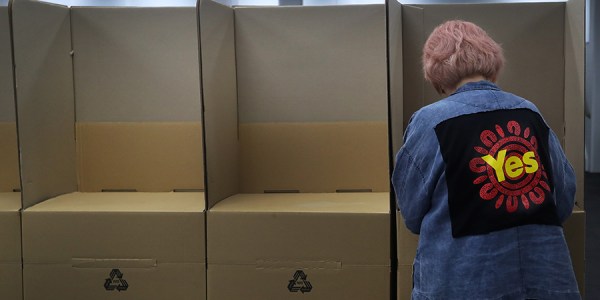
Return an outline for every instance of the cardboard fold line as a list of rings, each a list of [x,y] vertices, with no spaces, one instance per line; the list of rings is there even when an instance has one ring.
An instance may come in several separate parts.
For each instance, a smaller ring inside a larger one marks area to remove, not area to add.
[[[71,261],[71,266],[74,268],[154,268],[158,265],[156,259],[110,259],[88,258],[73,258]]]
[[[313,261],[291,260],[257,260],[256,265],[256,269],[334,269],[342,269],[342,261]]]

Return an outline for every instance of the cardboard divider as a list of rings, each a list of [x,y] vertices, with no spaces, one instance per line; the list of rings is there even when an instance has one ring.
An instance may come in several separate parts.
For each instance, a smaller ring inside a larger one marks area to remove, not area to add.
[[[394,62],[394,50],[390,49],[390,71],[403,69],[403,87],[393,86],[391,92],[401,95],[390,98],[392,111],[401,111],[397,107],[402,106],[404,114],[393,113],[391,123],[394,155],[402,145],[401,137],[412,114],[420,108],[441,98],[423,78],[421,62],[422,47],[427,37],[436,26],[447,20],[457,18],[476,23],[486,30],[494,39],[502,45],[507,62],[498,83],[501,88],[530,100],[538,106],[549,125],[560,138],[568,158],[576,170],[578,190],[576,197],[577,206],[572,216],[564,225],[565,232],[579,286],[583,295],[584,275],[584,239],[585,214],[583,208],[583,174],[583,75],[584,57],[583,52],[585,45],[583,35],[585,0],[570,0],[565,3],[529,3],[402,5],[397,1],[388,1],[390,36],[390,47],[398,47],[392,32],[401,26],[402,60]],[[405,228],[401,215],[398,211],[396,219],[398,268],[397,299],[409,299],[412,288],[412,265],[419,238]]]
[[[14,122],[0,122],[0,166],[2,166],[0,169],[0,192],[11,192],[20,189],[19,164],[16,123]]]
[[[307,7],[229,7],[207,0],[200,3],[200,18],[207,166],[207,194],[209,210],[207,214],[208,299],[286,298],[301,293],[317,299],[357,297],[389,298],[390,264],[389,171],[385,34],[385,5]],[[233,277],[239,283],[233,288],[229,285]],[[220,89],[233,89],[237,93],[224,93]]]
[[[23,284],[21,274],[22,274],[21,251],[21,218],[20,214],[21,204],[21,194],[13,192],[0,192],[0,242],[0,280],[0,298],[5,299],[22,299],[22,290]]]
[[[62,298],[104,299],[110,291],[138,299],[163,299],[167,290],[170,296],[182,299],[201,299],[205,297],[205,215],[202,108],[199,84],[198,39],[196,7],[66,7],[33,0],[15,1],[13,9],[17,77],[19,84],[17,99],[23,179],[23,256],[26,299],[44,299],[49,293]],[[70,280],[51,281],[57,276]],[[138,191],[122,193],[114,191]]]
[[[21,219],[20,215],[21,203],[21,193],[16,191],[20,191],[20,179],[15,106],[14,87],[12,43],[10,34],[10,10],[6,4],[0,4],[0,299],[22,299],[22,289],[23,285],[22,277],[21,240]]]
[[[15,53],[16,77],[19,89],[17,90],[18,124],[23,196],[23,207],[26,208],[52,197],[77,190],[75,131],[74,127],[75,113],[73,74],[71,59],[71,35],[70,12],[68,7],[29,0],[12,2],[13,37]]]

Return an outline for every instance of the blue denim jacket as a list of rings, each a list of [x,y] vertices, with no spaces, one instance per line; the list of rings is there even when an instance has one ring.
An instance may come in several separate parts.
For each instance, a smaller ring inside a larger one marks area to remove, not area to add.
[[[538,109],[529,101],[501,90],[491,82],[483,81],[465,84],[449,97],[422,108],[413,115],[404,136],[404,144],[398,153],[392,179],[398,206],[409,230],[420,235],[418,248],[413,267],[413,299],[550,299],[580,299],[579,293],[562,227],[554,225],[526,224],[480,234],[453,237],[446,172],[446,166],[435,129],[441,122],[461,116],[501,110],[529,110],[539,115]],[[561,225],[571,213],[574,205],[575,175],[563,152],[556,135],[549,129],[547,142],[553,187],[554,209]],[[506,204],[496,197],[497,203],[502,210]]]

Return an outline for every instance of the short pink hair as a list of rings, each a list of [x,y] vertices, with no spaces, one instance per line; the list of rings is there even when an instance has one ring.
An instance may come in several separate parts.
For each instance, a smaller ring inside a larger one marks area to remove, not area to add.
[[[480,75],[489,80],[495,82],[505,60],[501,46],[488,36],[484,30],[473,23],[459,20],[452,20],[444,23],[435,28],[425,43],[422,60],[425,79],[433,84],[434,88],[441,94],[454,89],[465,78],[472,76]]]

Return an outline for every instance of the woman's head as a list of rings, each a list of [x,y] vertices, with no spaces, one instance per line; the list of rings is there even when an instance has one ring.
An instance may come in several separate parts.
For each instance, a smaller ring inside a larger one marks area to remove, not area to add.
[[[422,61],[425,79],[433,84],[434,88],[441,94],[456,89],[461,81],[466,78],[479,75],[490,81],[495,81],[504,63],[504,58],[501,46],[488,36],[485,31],[473,23],[459,20],[452,20],[444,23],[435,28],[424,45]]]

